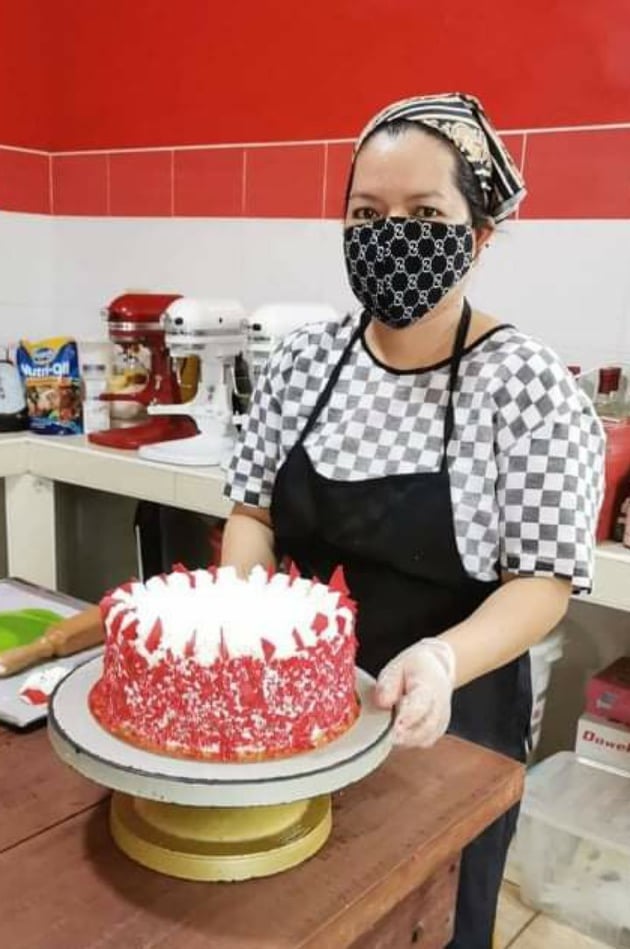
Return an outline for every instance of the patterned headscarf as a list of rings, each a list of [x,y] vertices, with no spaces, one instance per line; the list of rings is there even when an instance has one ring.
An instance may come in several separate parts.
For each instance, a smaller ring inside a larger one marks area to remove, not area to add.
[[[455,145],[472,168],[480,184],[488,213],[497,223],[512,213],[526,194],[524,182],[507,149],[488,119],[480,102],[472,96],[459,93],[417,97],[399,101],[389,106],[376,115],[363,130],[355,146],[355,156],[368,136],[379,127],[400,120],[407,120],[431,127],[443,135]]]

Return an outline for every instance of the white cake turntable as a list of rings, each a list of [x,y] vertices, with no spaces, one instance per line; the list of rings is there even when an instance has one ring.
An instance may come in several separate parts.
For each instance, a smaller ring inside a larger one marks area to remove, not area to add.
[[[110,825],[115,842],[128,856],[147,867],[172,876],[205,881],[231,881],[269,875],[300,864],[324,845],[332,826],[330,794],[368,775],[386,759],[392,744],[392,713],[375,708],[372,701],[373,678],[357,669],[357,689],[361,713],[352,728],[332,742],[313,751],[287,758],[251,763],[221,763],[177,758],[145,751],[119,739],[104,730],[89,711],[88,695],[101,673],[102,661],[99,657],[77,668],[60,683],[51,698],[48,725],[51,744],[61,759],[89,779],[114,790],[110,812]]]

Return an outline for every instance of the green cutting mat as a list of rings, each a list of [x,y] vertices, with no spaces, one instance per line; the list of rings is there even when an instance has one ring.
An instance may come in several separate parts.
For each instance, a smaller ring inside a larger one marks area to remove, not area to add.
[[[20,610],[0,612],[0,652],[13,647],[27,645],[44,633],[51,625],[60,621],[63,617],[59,614],[50,610],[38,608],[28,608]]]

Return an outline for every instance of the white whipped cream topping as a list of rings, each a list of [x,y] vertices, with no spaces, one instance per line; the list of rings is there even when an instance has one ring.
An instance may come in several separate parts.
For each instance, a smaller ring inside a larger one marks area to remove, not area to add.
[[[240,579],[233,567],[218,568],[215,579],[207,570],[193,570],[195,586],[191,586],[190,577],[182,572],[175,572],[165,577],[153,577],[145,584],[134,582],[129,589],[119,588],[112,593],[106,624],[108,633],[114,620],[123,612],[122,630],[137,620],[136,649],[151,663],[157,663],[169,651],[178,658],[192,653],[197,662],[210,665],[219,656],[222,645],[230,657],[249,656],[265,658],[264,640],[274,648],[274,658],[285,658],[296,654],[300,648],[294,630],[305,647],[314,645],[320,637],[329,640],[339,636],[337,617],[344,617],[344,635],[350,636],[355,628],[351,608],[341,603],[341,595],[327,586],[299,577],[291,581],[287,574],[277,573],[270,578],[261,566],[252,569],[248,579]],[[326,626],[318,633],[312,623],[319,614],[326,619]],[[159,619],[161,626],[161,638],[157,647],[151,635]]]

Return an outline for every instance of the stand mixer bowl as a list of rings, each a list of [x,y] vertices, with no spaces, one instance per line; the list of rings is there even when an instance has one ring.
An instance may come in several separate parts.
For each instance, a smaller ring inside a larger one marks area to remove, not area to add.
[[[106,431],[93,433],[88,437],[91,442],[106,447],[124,449],[135,449],[142,445],[195,434],[197,430],[191,419],[184,417],[178,419],[166,418],[147,419],[147,408],[151,406],[170,405],[180,401],[179,387],[165,343],[165,336],[161,318],[169,305],[180,298],[179,294],[128,293],[115,298],[104,310],[110,341],[129,353],[131,361],[137,360],[143,348],[149,353],[146,385],[137,385],[132,373],[124,392],[110,390],[100,397],[112,404],[112,414],[123,427],[115,427]]]

